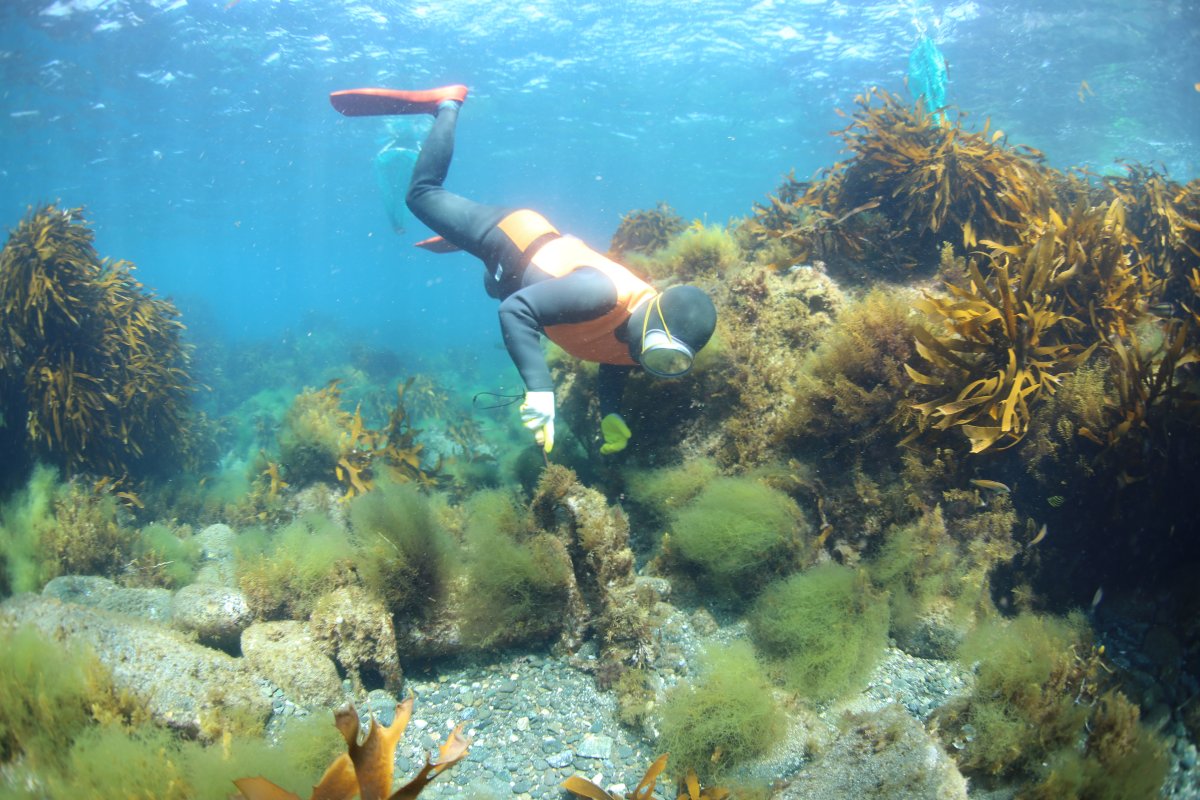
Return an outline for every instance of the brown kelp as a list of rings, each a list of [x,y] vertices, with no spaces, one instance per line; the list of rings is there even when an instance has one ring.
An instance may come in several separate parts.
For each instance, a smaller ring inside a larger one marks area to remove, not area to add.
[[[396,706],[395,717],[391,725],[383,726],[371,718],[365,741],[359,742],[360,718],[353,706],[344,707],[335,712],[335,725],[346,741],[347,753],[338,756],[313,789],[312,800],[350,800],[355,797],[368,800],[413,800],[437,776],[466,757],[472,740],[462,735],[462,725],[455,727],[435,757],[431,756],[412,779],[393,793],[391,789],[396,748],[410,720],[414,701],[412,695]],[[243,800],[299,800],[299,796],[285,790],[263,777],[241,778],[235,782]]]
[[[93,246],[93,233],[85,223],[82,209],[62,209],[49,204],[31,212],[11,234],[0,256],[0,307],[4,312],[0,331],[0,413],[9,424],[22,424],[26,433],[21,446],[31,454],[64,468],[69,474],[87,472],[119,479],[127,476],[144,477],[163,453],[188,454],[192,432],[186,404],[191,387],[188,348],[183,344],[178,311],[170,301],[157,298],[132,277],[132,263],[100,259]]]
[[[1052,269],[1043,238],[1020,249],[996,245],[988,257],[986,278],[973,259],[969,262],[966,286],[948,285],[949,297],[929,295],[913,304],[938,324],[934,331],[919,325],[914,328],[918,355],[933,367],[928,375],[906,365],[907,373],[917,383],[934,389],[937,397],[914,406],[937,430],[960,429],[970,440],[972,453],[1011,446],[1025,436],[1030,419],[1030,406],[1042,392],[1052,392],[1060,374],[1085,361],[1095,345],[1086,348],[1072,341],[1071,329],[1081,327],[1080,321],[1059,311],[1057,298],[1046,289]]]
[[[953,122],[928,112],[919,104],[914,108],[883,89],[873,88],[854,99],[859,107],[848,126],[837,133],[852,156],[825,171],[808,184],[789,179],[770,205],[758,205],[748,230],[759,239],[782,239],[793,243],[798,261],[816,258],[837,262],[871,260],[876,270],[899,267],[910,268],[925,262],[938,241],[955,241],[970,247],[983,238],[1007,243],[1016,240],[1031,215],[1044,214],[1054,199],[1053,182],[1040,152],[1027,147],[1008,148],[1002,131],[991,131],[989,121],[979,133],[963,128],[964,114]]]
[[[397,398],[384,425],[377,429],[365,424],[360,405],[351,413],[342,409],[340,381],[335,380],[320,389],[309,389],[297,396],[286,416],[279,440],[282,475],[273,462],[267,462],[261,477],[266,493],[271,497],[288,485],[300,487],[316,481],[335,479],[347,501],[371,490],[378,475],[384,474],[398,483],[412,482],[429,487],[437,484],[440,466],[426,467],[422,462],[423,445],[416,440],[420,430],[413,428],[405,403],[405,392],[414,383],[411,379],[397,386]]]
[[[670,206],[660,201],[654,209],[633,210],[624,215],[610,242],[609,253],[614,258],[619,258],[628,253],[651,254],[667,245],[671,239],[686,228],[686,223]]]

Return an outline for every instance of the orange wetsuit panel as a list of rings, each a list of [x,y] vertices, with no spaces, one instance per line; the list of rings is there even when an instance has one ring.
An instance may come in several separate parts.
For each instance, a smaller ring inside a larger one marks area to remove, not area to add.
[[[634,308],[641,302],[657,293],[655,289],[621,265],[594,251],[577,238],[561,237],[548,242],[538,249],[530,263],[554,277],[561,277],[580,267],[590,267],[600,270],[614,283],[617,291],[617,302],[611,310],[593,320],[544,327],[545,335],[571,355],[584,360],[608,364],[629,365],[637,364],[630,355],[628,343],[620,341],[614,333],[628,320]]]

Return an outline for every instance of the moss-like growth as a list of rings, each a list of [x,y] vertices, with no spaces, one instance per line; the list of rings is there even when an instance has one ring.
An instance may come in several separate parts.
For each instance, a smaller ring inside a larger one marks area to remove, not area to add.
[[[909,652],[918,625],[926,615],[936,614],[942,627],[948,625],[960,632],[969,627],[973,614],[983,601],[980,583],[967,579],[970,566],[946,528],[942,508],[938,506],[907,525],[894,526],[887,531],[883,544],[869,561],[868,568],[872,580],[888,594],[891,608],[891,626],[901,646]],[[951,649],[940,649],[938,655],[950,655]]]
[[[681,777],[691,768],[704,780],[716,778],[738,764],[767,753],[783,734],[786,726],[785,717],[773,698],[772,691],[749,643],[740,641],[710,648],[705,652],[699,676],[695,681],[682,684],[668,692],[662,709],[661,740],[665,751],[671,752],[671,769]]]
[[[0,595],[37,591],[42,584],[37,554],[39,531],[53,524],[53,498],[58,485],[57,470],[47,466],[36,466],[25,487],[0,508]]]
[[[561,629],[563,608],[567,603],[572,574],[570,559],[561,543],[552,535],[534,531],[523,513],[505,492],[486,492],[471,499],[465,539],[468,551],[466,587],[461,600],[464,637],[481,647],[553,636]]]
[[[688,282],[702,282],[719,280],[735,271],[742,259],[742,254],[732,235],[724,227],[695,224],[671,240],[670,244],[652,259],[638,260],[638,266],[644,266],[654,278]]]
[[[638,506],[640,511],[650,517],[658,524],[664,524],[671,514],[678,512],[694,499],[703,489],[720,475],[719,468],[711,459],[700,458],[688,460],[676,466],[653,469],[629,469],[624,476],[627,496]]]
[[[175,530],[165,524],[155,523],[141,529],[133,545],[133,559],[126,574],[126,583],[137,586],[161,586],[172,590],[190,583],[195,573],[200,554],[200,546],[191,537],[190,529]]]
[[[266,619],[305,619],[311,612],[315,601],[324,593],[353,581],[353,568],[359,554],[345,530],[322,515],[313,513],[304,516],[272,534],[259,528],[243,531],[237,539],[237,572],[239,585],[255,614]]]
[[[114,577],[121,575],[132,558],[137,533],[122,527],[118,519],[118,505],[112,496],[95,493],[72,482],[61,487],[55,496],[53,524],[39,531],[38,549],[43,582],[60,575],[99,575]]]
[[[56,765],[60,755],[84,727],[93,720],[91,708],[97,698],[109,692],[108,676],[97,660],[82,650],[47,640],[33,628],[7,629],[0,630],[0,763],[5,763],[23,754],[38,764]]]
[[[757,646],[773,663],[773,667],[790,689],[817,700],[828,700],[859,689],[882,655],[887,644],[888,606],[886,598],[872,588],[865,574],[830,563],[778,582],[767,588],[755,604],[749,616],[752,636]]]
[[[284,474],[290,484],[299,487],[318,481],[332,482],[341,452],[341,438],[350,425],[350,415],[340,408],[340,392],[333,386],[318,390],[308,389],[296,396],[286,414],[278,437],[281,462]]]
[[[826,328],[817,347],[804,361],[798,376],[785,428],[788,438],[813,438],[826,447],[849,447],[860,452],[865,444],[882,437],[890,447],[906,416],[913,414],[906,400],[911,381],[904,371],[904,365],[915,353],[910,320],[911,298],[904,292],[876,287],[861,299],[847,305],[838,316],[836,325]]]
[[[695,500],[672,516],[670,534],[664,544],[668,558],[676,558],[701,572],[699,579],[713,589],[728,596],[749,597],[771,579],[788,573],[795,567],[800,548],[803,519],[795,503],[785,494],[751,478],[729,477],[719,479],[707,486]]]
[[[965,769],[986,774],[1022,778],[1035,782],[1031,798],[1154,797],[1166,774],[1166,760],[1160,738],[1140,724],[1138,710],[1118,691],[1104,689],[1111,671],[1102,661],[1102,649],[1093,647],[1090,628],[1081,614],[1062,619],[1025,613],[1010,621],[997,621],[980,628],[964,642],[960,656],[966,663],[978,662],[976,685],[970,696],[939,711],[937,723],[944,739],[960,750],[959,762]]]
[[[428,498],[413,485],[384,482],[370,493],[353,498],[349,506],[351,529],[358,547],[362,554],[359,567],[364,586],[385,602],[393,614],[401,615],[427,612],[434,600],[444,597],[454,567],[452,557],[454,542],[439,520]]]

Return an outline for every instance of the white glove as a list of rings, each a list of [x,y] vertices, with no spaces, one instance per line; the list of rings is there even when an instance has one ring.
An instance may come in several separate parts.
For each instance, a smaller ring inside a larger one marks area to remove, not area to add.
[[[550,391],[535,391],[526,393],[525,400],[519,408],[523,425],[534,432],[536,442],[542,446],[547,453],[551,452],[554,441],[554,422],[555,412],[554,393]]]

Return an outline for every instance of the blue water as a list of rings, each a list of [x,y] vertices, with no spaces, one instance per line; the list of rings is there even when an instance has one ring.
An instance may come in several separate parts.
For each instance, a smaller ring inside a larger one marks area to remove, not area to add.
[[[948,102],[1046,152],[1053,165],[1112,169],[1116,157],[1163,163],[1177,180],[1197,177],[1200,116],[1200,6],[1190,1],[872,3],[831,0],[565,2],[561,0],[387,2],[168,0],[5,0],[0,11],[1,222],[12,229],[30,205],[48,201],[87,206],[101,254],[135,261],[141,281],[177,301],[189,326],[236,340],[306,335],[314,314],[402,352],[472,346],[486,359],[500,358],[493,302],[482,293],[478,264],[465,255],[432,256],[410,246],[429,233],[411,219],[404,235],[392,231],[372,162],[389,133],[386,119],[343,119],[328,106],[329,91],[360,86],[421,87],[461,81],[471,86],[448,187],[484,201],[536,207],[561,227],[604,249],[623,212],[667,201],[686,217],[718,222],[744,215],[793,169],[802,177],[838,160],[837,109],[851,109],[855,95],[874,84],[902,93],[909,52],[923,33],[937,43],[949,65]]]

